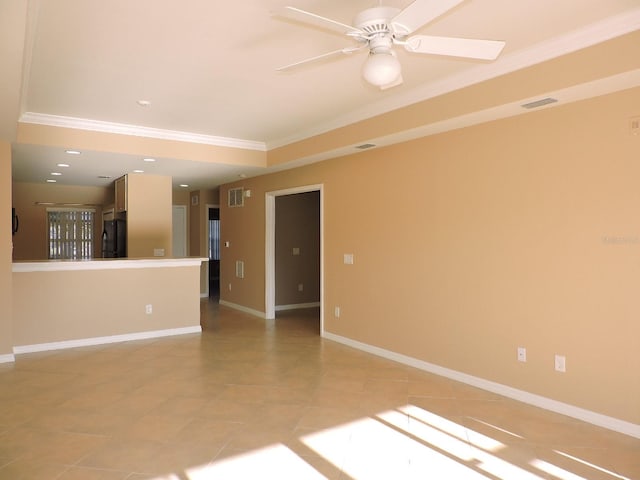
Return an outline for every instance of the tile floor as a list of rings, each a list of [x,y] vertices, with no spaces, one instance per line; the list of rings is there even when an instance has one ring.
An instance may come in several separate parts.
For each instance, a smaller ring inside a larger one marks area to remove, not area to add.
[[[354,350],[319,337],[318,310],[281,313],[276,321],[268,322],[204,301],[202,305],[202,334],[18,356],[15,364],[0,364],[0,479],[112,480],[295,479],[561,479],[640,479],[640,441]]]

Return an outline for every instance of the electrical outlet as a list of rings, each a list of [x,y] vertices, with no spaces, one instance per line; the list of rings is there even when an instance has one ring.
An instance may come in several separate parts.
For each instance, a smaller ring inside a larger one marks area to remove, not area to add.
[[[153,309],[152,304],[147,304],[145,307],[145,312],[148,316],[149,315],[153,313]]]
[[[566,357],[561,355],[555,355],[555,370],[559,372],[566,372]]]
[[[232,285],[230,282],[228,285],[228,290],[231,291],[232,289]]]
[[[349,253],[350,254],[345,253],[343,257],[343,261],[345,265],[346,264],[350,265],[354,264],[354,255]]]
[[[526,348],[524,347],[518,347],[517,350],[517,360],[520,362],[526,362]]]
[[[339,318],[340,316],[340,307],[338,306],[337,305],[334,309],[334,314],[335,318]]]
[[[301,292],[303,291],[304,286],[301,282],[299,285],[298,283],[298,291]]]

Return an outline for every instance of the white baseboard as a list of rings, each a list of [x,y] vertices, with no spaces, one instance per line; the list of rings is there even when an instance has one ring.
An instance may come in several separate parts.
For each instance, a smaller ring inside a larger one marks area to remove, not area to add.
[[[300,309],[309,308],[313,308],[320,307],[320,302],[312,302],[308,303],[293,304],[285,305],[279,305],[275,306],[275,311],[283,311]]]
[[[46,351],[98,345],[122,342],[155,338],[194,333],[201,333],[202,330],[200,326],[195,326],[191,327],[186,327],[162,330],[140,332],[136,333],[99,337],[38,344],[19,346],[14,346],[13,350],[15,354],[31,353]]]
[[[219,304],[246,313],[256,316],[262,319],[266,319],[266,313],[256,310],[240,305],[230,302],[223,300],[219,300]]]
[[[14,354],[2,354],[4,355],[0,355],[0,364],[3,363],[10,363],[15,362],[15,358]]]
[[[450,369],[357,341],[328,332],[323,332],[323,337],[372,354],[467,384],[510,398],[538,407],[574,418],[611,430],[640,439],[640,425],[601,414],[535,394]]]

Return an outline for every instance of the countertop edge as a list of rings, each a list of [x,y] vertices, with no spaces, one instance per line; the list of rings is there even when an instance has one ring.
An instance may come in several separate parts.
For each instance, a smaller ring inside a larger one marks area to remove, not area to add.
[[[77,261],[69,260],[25,261],[17,261],[12,264],[12,271],[15,273],[38,272],[61,271],[105,270],[124,269],[163,268],[196,266],[200,266],[202,262],[208,261],[208,259],[203,257],[187,257],[183,258],[151,258],[129,259],[101,259]]]

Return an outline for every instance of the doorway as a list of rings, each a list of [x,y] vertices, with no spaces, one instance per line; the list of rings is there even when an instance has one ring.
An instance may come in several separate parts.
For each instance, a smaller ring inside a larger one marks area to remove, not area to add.
[[[319,211],[318,215],[319,231],[319,279],[320,301],[320,334],[323,335],[324,331],[323,324],[324,326],[324,265],[323,202],[323,185],[310,185],[295,188],[270,192],[267,192],[265,201],[266,209],[265,267],[265,315],[267,319],[274,319],[276,311],[276,198],[281,196],[312,192],[319,192]]]
[[[208,206],[208,215],[207,230],[209,267],[208,272],[209,298],[219,299],[220,291],[220,210],[218,206]]]

